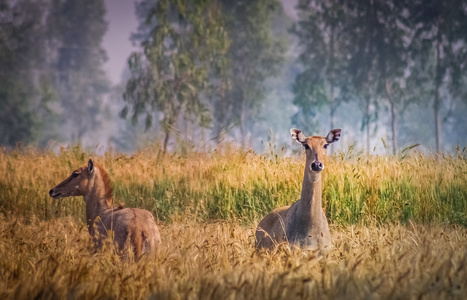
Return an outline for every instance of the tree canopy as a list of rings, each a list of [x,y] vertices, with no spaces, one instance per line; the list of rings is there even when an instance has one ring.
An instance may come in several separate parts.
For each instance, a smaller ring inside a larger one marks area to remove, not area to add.
[[[217,68],[222,68],[224,61],[223,55],[229,45],[229,41],[224,30],[220,13],[220,7],[213,1],[180,1],[169,0],[155,2],[143,1],[139,7],[146,7],[146,16],[144,22],[149,28],[140,25],[140,30],[148,33],[140,35],[143,52],[134,52],[129,59],[129,66],[133,76],[128,80],[124,97],[125,101],[131,106],[133,119],[136,123],[138,115],[145,115],[147,129],[152,125],[153,113],[161,113],[160,120],[165,135],[163,148],[166,152],[170,134],[175,128],[179,118],[184,118],[203,127],[207,127],[210,123],[211,117],[206,102],[202,99],[211,84],[209,75]],[[130,109],[127,105],[123,110],[121,115],[125,117]]]

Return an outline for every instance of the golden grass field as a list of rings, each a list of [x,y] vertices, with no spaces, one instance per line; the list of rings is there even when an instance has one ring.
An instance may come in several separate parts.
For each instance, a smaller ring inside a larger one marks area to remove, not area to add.
[[[254,251],[254,232],[257,222],[273,208],[296,201],[300,194],[304,163],[303,154],[297,153],[289,157],[275,153],[264,155],[229,147],[210,152],[163,155],[151,147],[129,156],[113,152],[92,158],[106,169],[114,183],[114,201],[130,207],[140,207],[150,210],[158,219],[163,244],[155,257],[145,257],[138,261],[121,261],[110,246],[94,254],[84,220],[84,202],[78,198],[55,200],[48,196],[48,190],[60,182],[75,169],[85,165],[89,154],[78,146],[61,150],[59,154],[29,149],[0,151],[0,299],[94,299],[98,298],[173,299],[465,299],[467,294],[467,163],[463,153],[439,158],[417,154],[406,156],[362,156],[349,151],[335,154],[323,172],[323,205],[329,220],[334,249],[324,257],[283,246],[271,253]]]

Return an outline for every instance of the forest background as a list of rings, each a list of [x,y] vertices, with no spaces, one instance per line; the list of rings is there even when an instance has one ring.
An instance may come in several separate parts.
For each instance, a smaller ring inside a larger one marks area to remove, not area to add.
[[[273,146],[280,148],[291,144],[288,128],[298,127],[308,134],[324,135],[333,127],[343,129],[342,143],[338,143],[332,151],[355,147],[363,152],[393,154],[417,143],[423,152],[454,152],[456,146],[464,147],[467,143],[467,88],[466,82],[467,1],[285,1],[262,0],[254,1],[159,1],[29,0],[0,0],[0,144],[12,149],[19,144],[58,149],[58,145],[73,145],[78,143],[101,154],[110,148],[129,153],[155,142],[165,151],[193,148],[197,150],[214,149],[219,143],[230,141],[262,152]]]

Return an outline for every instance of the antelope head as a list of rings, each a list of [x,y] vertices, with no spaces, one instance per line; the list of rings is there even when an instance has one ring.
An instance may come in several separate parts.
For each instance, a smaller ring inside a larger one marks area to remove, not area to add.
[[[317,173],[321,172],[324,168],[323,162],[326,155],[326,150],[329,144],[333,143],[339,140],[341,133],[341,129],[334,129],[330,131],[326,137],[314,136],[306,137],[301,130],[295,128],[291,128],[290,131],[292,137],[295,141],[299,143],[305,148],[307,165],[310,164],[309,167],[311,171]]]
[[[94,176],[94,163],[90,157],[87,167],[83,167],[72,172],[72,174],[62,182],[53,188],[49,191],[49,195],[53,198],[58,199],[71,196],[83,196],[87,190],[89,190],[90,179]]]

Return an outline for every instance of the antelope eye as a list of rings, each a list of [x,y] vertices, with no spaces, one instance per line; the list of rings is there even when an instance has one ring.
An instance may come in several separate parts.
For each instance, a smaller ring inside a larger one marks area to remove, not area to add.
[[[72,173],[72,178],[75,178],[79,176],[79,174],[75,172]]]
[[[323,147],[325,148],[323,149],[328,149],[326,148],[330,145],[329,144],[325,144]]]

